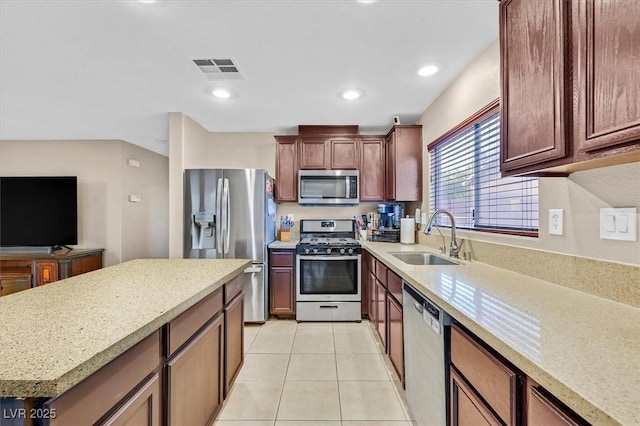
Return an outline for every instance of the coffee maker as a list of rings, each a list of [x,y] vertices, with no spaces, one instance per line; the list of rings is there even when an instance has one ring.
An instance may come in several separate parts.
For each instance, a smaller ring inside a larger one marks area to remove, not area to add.
[[[378,204],[378,211],[380,219],[380,228],[391,229],[400,229],[400,220],[403,216],[403,206],[400,204]]]

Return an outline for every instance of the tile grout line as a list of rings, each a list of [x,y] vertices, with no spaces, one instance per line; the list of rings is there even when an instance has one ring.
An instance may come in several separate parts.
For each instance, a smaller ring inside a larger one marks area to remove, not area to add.
[[[338,368],[337,354],[335,334],[335,325],[333,322],[331,325],[332,331],[332,335],[334,347],[334,356],[336,375],[336,382],[338,401],[339,415],[339,419],[341,426],[343,421],[343,416],[340,395],[340,380]]]
[[[298,330],[298,323],[296,323],[295,331],[293,335],[293,340],[290,351],[288,355],[289,355],[287,363],[287,367],[284,375],[282,387],[275,415],[274,426],[277,422],[278,417],[286,383],[287,381],[287,377],[291,361],[292,354],[293,352],[293,348],[295,344],[295,340]]]

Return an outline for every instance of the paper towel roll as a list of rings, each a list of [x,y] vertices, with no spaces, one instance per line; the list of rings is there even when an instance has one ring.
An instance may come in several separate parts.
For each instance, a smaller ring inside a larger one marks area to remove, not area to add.
[[[401,218],[400,241],[403,244],[415,244],[415,218]]]

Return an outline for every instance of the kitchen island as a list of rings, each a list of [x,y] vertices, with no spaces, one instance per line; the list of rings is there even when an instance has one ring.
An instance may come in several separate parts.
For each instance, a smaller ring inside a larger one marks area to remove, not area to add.
[[[441,266],[433,265],[425,266],[411,265],[403,262],[392,254],[399,252],[436,252],[427,246],[369,242],[362,242],[364,248],[416,289],[437,304],[459,323],[478,337],[499,354],[590,423],[596,425],[640,425],[640,328],[640,309],[478,262],[456,259],[459,265]]]
[[[59,397],[73,391],[74,387],[89,379],[110,363],[122,359],[132,350],[147,344],[146,352],[158,360],[148,373],[155,373],[162,381],[164,361],[172,359],[181,349],[190,349],[198,332],[207,330],[216,322],[216,318],[226,316],[226,306],[235,303],[241,309],[242,286],[233,280],[250,264],[250,260],[151,259],[131,261],[5,297],[0,300],[0,397],[38,399]]]

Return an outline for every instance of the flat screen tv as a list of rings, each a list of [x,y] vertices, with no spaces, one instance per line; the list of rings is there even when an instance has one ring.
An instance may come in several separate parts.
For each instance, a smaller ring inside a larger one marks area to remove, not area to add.
[[[73,176],[55,176],[53,177],[0,177],[0,246],[46,246],[53,247],[78,244],[77,219],[77,178]]]

